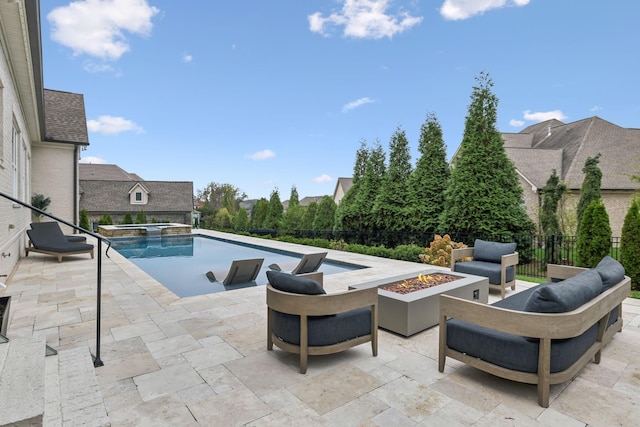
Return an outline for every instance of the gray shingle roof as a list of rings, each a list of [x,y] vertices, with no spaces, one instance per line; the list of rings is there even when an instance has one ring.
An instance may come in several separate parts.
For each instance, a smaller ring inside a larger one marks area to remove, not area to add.
[[[71,143],[85,145],[89,144],[83,95],[81,94],[44,89],[45,140],[55,142]]]
[[[80,187],[81,194],[80,201],[80,207],[90,212],[135,212],[141,209],[147,212],[191,212],[193,208],[193,182],[166,181],[146,181],[142,183],[149,192],[148,203],[143,205],[130,204],[129,190],[135,185],[131,180],[122,181],[108,180],[80,180]]]
[[[640,167],[640,129],[623,128],[596,116],[567,124],[554,119],[529,126],[518,134],[502,134],[505,141],[505,149],[518,170],[531,182],[539,188],[544,186],[554,168],[559,176],[566,184],[569,189],[580,190],[584,178],[583,167],[588,157],[593,157],[601,153],[599,166],[603,174],[601,189],[606,190],[640,190],[640,183],[630,180],[630,174],[637,174]],[[532,141],[529,149],[526,145],[524,136],[517,136],[524,135]]]
[[[116,165],[110,164],[95,164],[79,163],[79,180],[120,181],[144,181],[141,177],[136,174],[127,172]]]

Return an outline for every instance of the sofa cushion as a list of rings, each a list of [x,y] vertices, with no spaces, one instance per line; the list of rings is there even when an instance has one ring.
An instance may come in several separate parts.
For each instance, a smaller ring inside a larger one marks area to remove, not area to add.
[[[276,289],[285,292],[310,295],[317,295],[326,294],[326,292],[320,284],[310,279],[278,271],[270,270],[266,272],[269,283]]]
[[[473,259],[477,261],[484,261],[488,262],[501,263],[501,256],[511,254],[516,251],[516,243],[504,243],[484,241],[480,239],[476,239],[474,244]]]
[[[371,333],[371,308],[365,307],[329,316],[312,316],[308,317],[308,346],[323,346],[335,344],[359,337],[367,335]],[[296,345],[300,345],[300,316],[282,313],[278,312],[274,312],[272,327],[275,335],[285,342]]]
[[[625,271],[624,267],[616,260],[609,256],[605,256],[597,265],[594,269],[598,272],[601,277],[604,289],[606,290],[618,283],[624,279]]]
[[[474,261],[458,262],[454,265],[454,271],[464,273],[487,277],[488,277],[490,284],[497,285],[501,285],[501,265],[499,260],[498,263],[472,260]],[[506,282],[512,282],[515,278],[515,270],[513,266],[506,267]]]
[[[599,274],[593,270],[586,270],[571,278],[555,283],[546,284],[537,288],[529,297],[525,306],[525,311],[531,312],[550,313],[558,313],[571,311],[576,309],[592,299],[601,293],[603,289],[602,281]]]

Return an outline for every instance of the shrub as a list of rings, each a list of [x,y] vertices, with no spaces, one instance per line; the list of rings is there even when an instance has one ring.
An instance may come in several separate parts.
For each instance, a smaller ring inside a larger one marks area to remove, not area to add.
[[[91,231],[90,224],[88,216],[88,213],[86,209],[82,209],[80,212],[80,221],[79,226],[84,229],[87,230]]]
[[[112,225],[113,223],[113,221],[110,215],[109,214],[105,214],[100,218],[99,223],[101,225]]]
[[[146,224],[147,222],[146,216],[143,210],[139,210],[137,213],[135,224]]]
[[[622,229],[620,255],[620,260],[625,269],[625,274],[631,278],[632,290],[640,291],[640,206],[638,201],[634,200],[625,217]]]
[[[578,238],[576,246],[576,258],[577,266],[590,268],[595,266],[604,256],[609,255],[611,247],[611,240],[612,234],[609,222],[609,218],[604,205],[601,199],[597,199],[592,201],[585,210],[581,220],[578,232]]]
[[[393,250],[392,257],[394,259],[407,261],[414,262],[419,262],[420,258],[424,251],[424,247],[413,244],[407,245],[399,245]]]
[[[443,237],[435,234],[434,241],[431,242],[429,247],[424,249],[424,253],[419,255],[420,260],[424,263],[444,267],[449,267],[451,262],[451,254],[452,250],[467,247],[464,243],[452,241],[449,235],[445,234]]]
[[[122,220],[121,224],[133,224],[133,220],[132,216],[130,212],[127,212],[124,216],[123,220]]]

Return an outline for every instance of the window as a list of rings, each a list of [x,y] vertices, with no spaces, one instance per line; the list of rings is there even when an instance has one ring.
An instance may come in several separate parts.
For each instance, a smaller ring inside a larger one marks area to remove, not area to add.
[[[13,184],[12,193],[13,198],[19,198],[19,163],[20,137],[20,133],[17,126],[15,122],[14,122],[12,130],[12,150],[11,167]]]
[[[142,192],[139,192],[139,191],[135,193],[135,200],[138,202],[142,202]]]

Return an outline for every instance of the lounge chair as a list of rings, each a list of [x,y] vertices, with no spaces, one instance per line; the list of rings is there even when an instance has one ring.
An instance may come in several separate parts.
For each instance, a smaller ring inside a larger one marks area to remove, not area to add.
[[[290,272],[286,265],[281,266],[275,263],[268,266],[271,270],[280,271],[284,271],[294,275],[299,274],[304,274],[309,273],[316,272],[324,261],[327,255],[327,252],[320,253],[304,254],[301,260],[295,265],[291,266]]]
[[[221,282],[225,285],[238,284],[251,282],[255,280],[262,266],[264,259],[262,258],[257,258],[255,259],[250,259],[234,260],[231,265],[230,269],[226,272],[226,276]],[[216,279],[216,275],[213,271],[209,271],[205,274],[211,282],[217,282],[221,280]],[[222,277],[225,273],[218,273],[218,277]]]
[[[57,222],[48,221],[46,222],[35,222],[30,224],[31,228],[35,230],[41,231],[47,233],[54,233],[64,237],[68,242],[82,243],[86,243],[86,237],[81,235],[64,235]]]
[[[37,228],[26,231],[33,246],[27,247],[25,257],[31,252],[37,252],[54,256],[58,258],[58,262],[62,262],[63,256],[70,255],[89,253],[92,259],[94,258],[94,246],[90,244],[77,242],[69,242],[64,235],[58,233],[47,227],[41,228]]]

